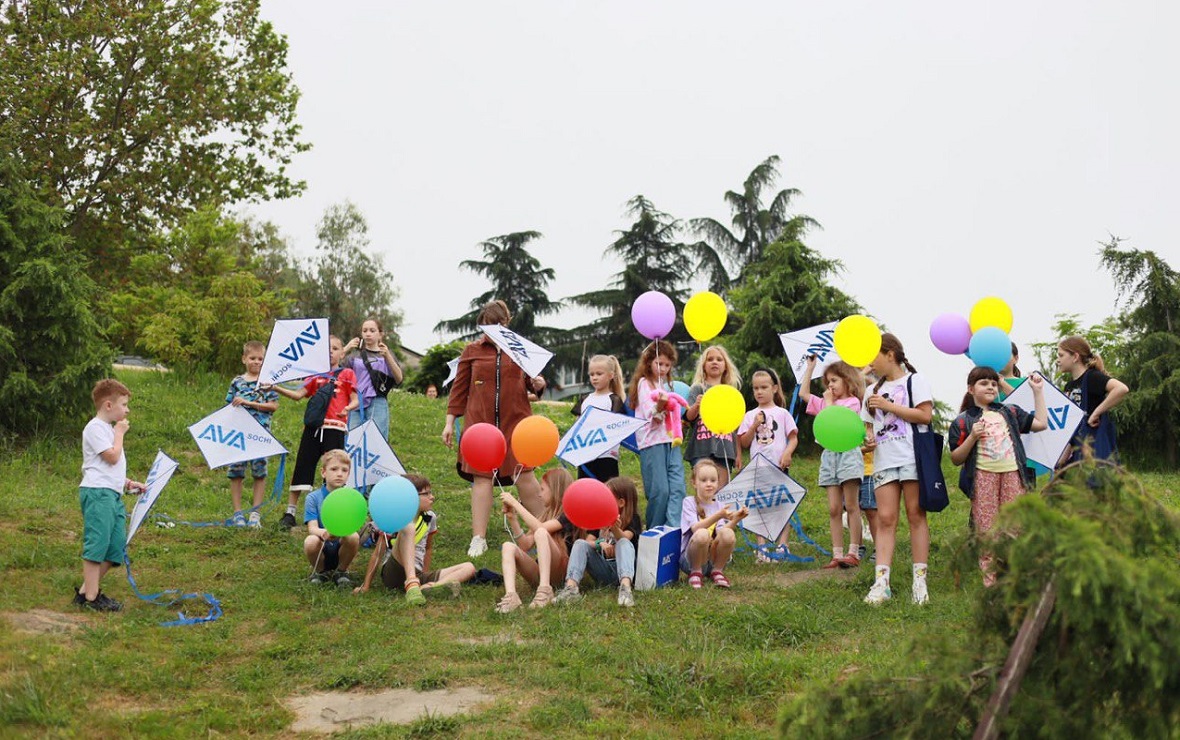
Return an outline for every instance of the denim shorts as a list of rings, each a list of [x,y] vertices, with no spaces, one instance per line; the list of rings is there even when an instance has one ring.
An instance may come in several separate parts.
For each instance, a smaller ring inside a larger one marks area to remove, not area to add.
[[[680,559],[679,563],[681,571],[686,574],[691,575],[692,571],[692,567],[688,555],[688,551],[685,550]],[[711,560],[706,559],[701,569],[702,575],[709,576],[714,568]]]
[[[875,470],[872,477],[874,488],[879,488],[891,482],[918,481],[918,475],[916,463],[908,463],[898,467]]]
[[[818,485],[823,487],[840,485],[846,481],[860,480],[864,474],[864,455],[858,448],[847,452],[840,453],[824,450],[821,457],[818,481]]]
[[[873,477],[870,475],[862,478],[859,495],[859,506],[861,510],[875,510],[878,508],[873,483]]]
[[[240,479],[245,478],[246,468],[249,464],[251,472],[253,478],[266,478],[268,471],[267,460],[264,458],[254,460],[247,462],[245,461],[234,463],[228,466],[227,475],[228,479]]]

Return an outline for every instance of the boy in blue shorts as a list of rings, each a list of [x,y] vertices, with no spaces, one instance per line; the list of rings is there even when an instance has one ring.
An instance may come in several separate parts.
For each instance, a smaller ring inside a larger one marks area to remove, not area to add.
[[[84,530],[83,553],[83,585],[74,595],[73,604],[95,611],[120,611],[123,605],[101,593],[100,580],[111,568],[123,563],[126,538],[126,512],[120,494],[125,491],[138,493],[144,489],[144,484],[126,478],[126,460],[124,452],[124,438],[128,428],[130,390],[115,379],[104,379],[97,383],[91,393],[97,414],[86,426],[83,433],[83,473],[79,491]]]
[[[224,403],[244,407],[259,424],[269,431],[272,417],[278,406],[279,395],[271,386],[264,390],[260,387],[259,375],[265,356],[266,346],[258,341],[251,341],[244,344],[242,361],[246,371],[232,380]],[[265,493],[265,482],[268,472],[266,458],[234,463],[228,467],[227,476],[230,480],[231,496],[234,511],[232,522],[233,526],[247,526],[247,522],[243,515],[241,502],[244,478],[248,466],[253,479],[253,509],[250,513],[248,527],[256,529],[261,527],[260,515],[257,509],[262,504]]]
[[[359,550],[359,534],[355,533],[342,538],[331,535],[323,526],[319,519],[321,507],[328,494],[346,484],[350,475],[351,461],[345,450],[336,449],[325,452],[321,458],[321,474],[325,484],[308,494],[305,503],[305,521],[309,532],[304,542],[304,552],[314,571],[310,579],[315,584],[333,581],[340,586],[351,586],[352,582],[348,574],[348,568]]]

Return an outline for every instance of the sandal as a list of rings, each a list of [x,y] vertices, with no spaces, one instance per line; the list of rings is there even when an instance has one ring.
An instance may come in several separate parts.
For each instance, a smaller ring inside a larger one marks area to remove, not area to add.
[[[715,586],[722,588],[730,588],[731,584],[729,580],[722,571],[713,571],[710,575]]]
[[[495,608],[496,613],[507,614],[519,608],[522,604],[521,600],[518,594],[515,592],[506,593],[498,603]]]
[[[552,586],[547,585],[538,587],[533,599],[530,603],[529,608],[542,608],[547,606],[554,600],[554,591]]]
[[[843,558],[839,559],[833,558],[830,562],[822,567],[822,569],[838,569],[844,567]]]
[[[695,571],[690,574],[688,580],[689,585],[694,589],[699,589],[702,587],[703,579],[703,574],[699,571]]]

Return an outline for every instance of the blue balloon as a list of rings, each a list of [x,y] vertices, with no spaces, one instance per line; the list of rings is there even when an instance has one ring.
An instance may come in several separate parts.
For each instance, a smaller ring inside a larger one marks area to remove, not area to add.
[[[676,380],[671,383],[673,391],[687,400],[690,390],[690,386],[682,381]]]
[[[998,372],[1003,370],[1012,357],[1011,343],[1007,334],[997,327],[982,327],[972,335],[967,353],[969,357],[976,366],[993,368]]]
[[[383,533],[392,534],[399,531],[414,520],[419,511],[419,496],[414,484],[404,477],[397,475],[382,479],[372,488],[369,498],[369,513],[374,523]]]

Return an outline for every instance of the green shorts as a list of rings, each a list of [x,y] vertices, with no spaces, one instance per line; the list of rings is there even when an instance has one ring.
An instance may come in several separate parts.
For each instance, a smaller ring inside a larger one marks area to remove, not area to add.
[[[122,563],[126,541],[126,512],[119,493],[112,489],[100,488],[80,487],[79,491],[84,525],[84,538],[82,556],[85,561]]]

